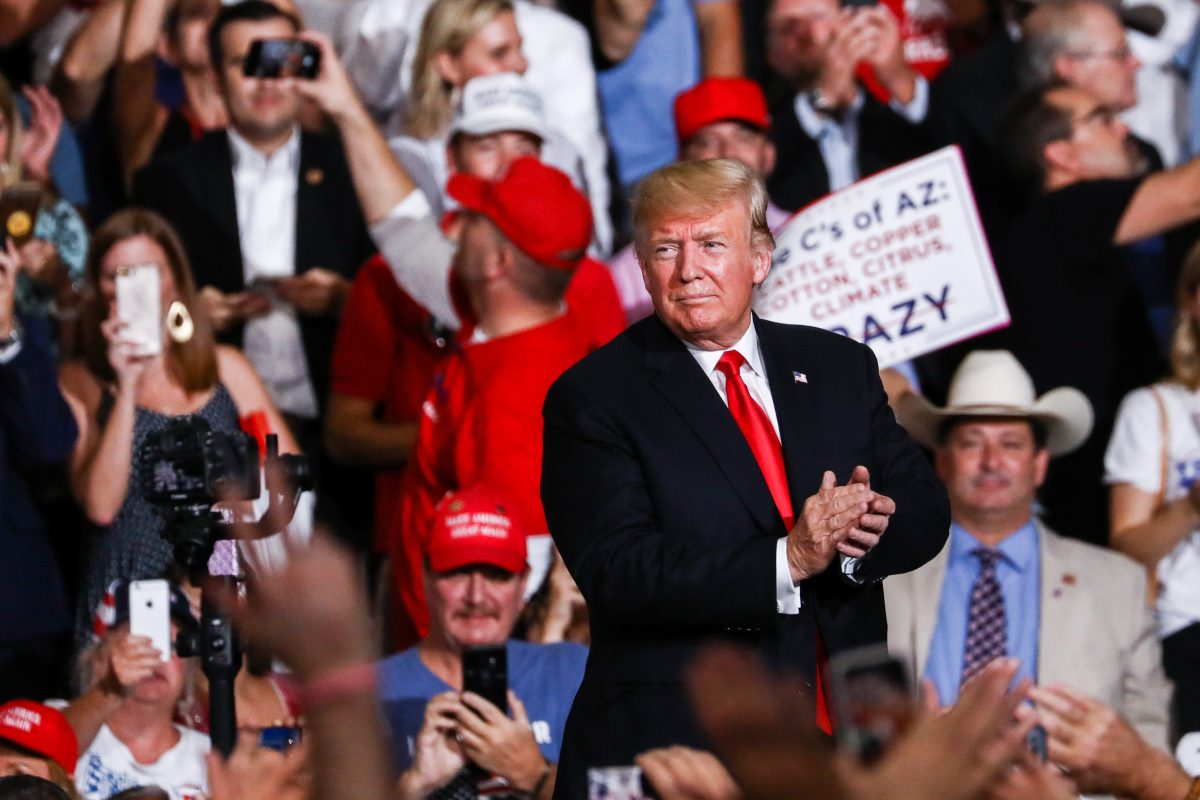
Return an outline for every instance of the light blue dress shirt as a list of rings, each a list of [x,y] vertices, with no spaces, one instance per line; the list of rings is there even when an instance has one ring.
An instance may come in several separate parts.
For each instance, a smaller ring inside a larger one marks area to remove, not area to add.
[[[954,703],[959,693],[966,640],[969,604],[972,588],[980,570],[980,559],[971,552],[983,545],[957,524],[951,524],[950,553],[940,599],[937,622],[924,675],[936,687],[940,703],[944,706]],[[1040,608],[1040,562],[1038,533],[1032,520],[1000,543],[998,547],[1003,557],[997,562],[997,577],[1005,602],[1007,655],[1021,659],[1017,679],[1024,677],[1036,678]]]

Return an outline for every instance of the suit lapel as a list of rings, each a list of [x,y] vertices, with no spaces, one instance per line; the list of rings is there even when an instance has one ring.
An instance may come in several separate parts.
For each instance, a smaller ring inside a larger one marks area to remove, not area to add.
[[[327,233],[319,221],[322,217],[322,195],[326,182],[326,167],[318,150],[318,142],[302,132],[299,154],[299,166],[295,234],[295,263],[297,275],[312,266],[328,266],[317,263],[320,238]]]
[[[205,169],[201,177],[204,187],[205,207],[212,216],[216,225],[225,236],[217,240],[234,242],[233,252],[227,257],[218,256],[208,269],[226,275],[226,285],[235,287],[239,291],[244,285],[244,272],[240,249],[237,245],[240,240],[230,144],[227,134],[222,132],[207,135],[201,140],[209,152],[203,162],[211,165],[211,169]]]
[[[824,429],[824,420],[818,401],[819,388],[814,384],[797,380],[795,372],[809,374],[815,365],[804,363],[802,354],[791,353],[785,341],[784,327],[756,318],[755,322],[777,418],[793,509],[798,514],[806,498],[817,490],[823,470],[831,467],[828,442]]]
[[[1072,572],[1073,567],[1055,539],[1040,522],[1035,520],[1039,542],[1040,564],[1040,594],[1037,678],[1039,684],[1057,681],[1070,681],[1079,665],[1070,663],[1072,655],[1081,652],[1076,644],[1077,632],[1088,629],[1079,618],[1078,610],[1087,605],[1078,602],[1079,587]]]
[[[789,96],[786,102],[778,105],[773,114],[776,124],[773,137],[778,153],[776,169],[769,183],[772,197],[784,207],[794,211],[829,193],[829,176],[818,145],[802,128],[796,114],[794,96]]]
[[[712,384],[683,344],[655,318],[647,324],[647,367],[657,373],[651,381],[665,399],[684,419],[711,455],[763,530],[783,536],[786,532],[765,480],[749,446]]]

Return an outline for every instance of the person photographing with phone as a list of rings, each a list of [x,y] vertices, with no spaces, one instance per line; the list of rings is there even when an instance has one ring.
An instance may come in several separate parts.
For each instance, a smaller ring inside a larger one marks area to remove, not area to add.
[[[238,350],[214,344],[211,324],[196,296],[187,259],[175,233],[161,217],[145,210],[130,209],[114,215],[94,233],[86,273],[87,300],[82,310],[83,358],[62,365],[59,381],[81,432],[69,460],[71,489],[86,515],[99,529],[83,543],[86,553],[75,626],[77,649],[89,642],[92,612],[109,583],[118,579],[158,578],[172,561],[172,545],[161,536],[166,521],[142,495],[142,470],[137,456],[146,437],[167,427],[177,416],[200,416],[216,431],[239,431],[242,417],[279,435],[280,452],[297,453],[297,445],[253,368]],[[131,296],[134,301],[122,305],[121,298]]]
[[[174,800],[204,797],[208,788],[205,761],[210,745],[208,737],[174,722],[195,673],[195,659],[181,659],[169,645],[180,631],[197,630],[198,624],[182,591],[162,580],[140,582],[114,581],[95,608],[92,643],[78,658],[84,691],[63,711],[78,740],[80,754],[75,773],[76,788],[85,800],[100,800],[122,790],[143,786],[160,786]],[[161,647],[164,637],[169,642],[165,652]]]
[[[553,790],[561,736],[571,701],[582,678],[586,647],[572,643],[534,644],[509,640],[522,608],[528,571],[525,532],[503,497],[481,486],[446,495],[437,507],[432,532],[425,545],[424,573],[430,614],[430,633],[414,647],[384,660],[379,669],[379,692],[392,735],[393,760],[403,771],[399,785],[401,798],[411,800],[428,797],[452,785],[473,792],[480,781],[532,797],[549,798]]]

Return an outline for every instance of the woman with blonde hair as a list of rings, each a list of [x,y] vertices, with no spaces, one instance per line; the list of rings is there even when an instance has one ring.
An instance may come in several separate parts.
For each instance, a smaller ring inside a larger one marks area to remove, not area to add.
[[[429,7],[424,18],[413,64],[412,88],[407,113],[406,133],[421,139],[443,137],[452,121],[455,95],[471,78],[501,72],[524,73],[528,65],[521,51],[521,41],[511,0],[435,0]]]
[[[60,383],[81,431],[69,464],[72,490],[87,517],[100,528],[88,541],[84,578],[77,608],[76,641],[81,647],[88,640],[90,615],[107,586],[114,580],[157,578],[172,560],[172,548],[161,536],[164,524],[160,514],[141,496],[142,472],[136,456],[148,434],[165,429],[177,417],[196,415],[217,431],[236,431],[242,424],[278,433],[281,452],[297,452],[297,445],[251,365],[237,349],[215,344],[211,323],[202,310],[181,242],[168,223],[152,211],[129,209],[116,214],[95,232],[88,260],[82,319],[83,357],[61,367]],[[116,282],[118,274],[153,266],[157,271],[161,313],[157,348],[131,338],[128,326],[116,313]]]
[[[1200,438],[1200,244],[1190,252],[1181,271],[1171,354],[1172,374],[1165,381],[1133,391],[1123,401],[1105,459],[1106,481],[1110,487],[1112,545],[1145,565],[1155,577],[1156,605],[1165,671],[1176,684],[1175,715],[1179,733],[1192,733],[1200,744],[1200,687],[1194,677],[1200,673]],[[1191,770],[1200,769],[1200,748],[1193,746]]]

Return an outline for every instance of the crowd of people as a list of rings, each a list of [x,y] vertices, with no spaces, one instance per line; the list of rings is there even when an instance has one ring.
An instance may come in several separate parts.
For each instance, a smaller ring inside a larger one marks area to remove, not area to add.
[[[1187,0],[690,0],[0,0],[0,791],[0,797],[200,800],[514,797],[815,798],[1200,798],[1200,58],[1200,8]],[[834,333],[770,322],[750,311],[790,216],[831,193],[950,144],[960,148],[1012,323],[882,370],[870,348]],[[839,664],[883,657],[909,683],[897,721],[866,754]],[[209,636],[238,670],[230,688],[187,644],[229,614],[239,637]],[[139,629],[145,582],[165,583],[162,625],[186,646],[162,648]],[[484,698],[473,664],[484,655],[503,673],[499,694]],[[233,741],[224,743],[228,694],[234,698]]]

